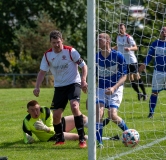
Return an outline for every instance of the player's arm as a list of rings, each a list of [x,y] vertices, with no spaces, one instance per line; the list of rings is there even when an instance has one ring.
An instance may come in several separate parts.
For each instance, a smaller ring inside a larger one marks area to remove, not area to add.
[[[30,144],[35,142],[35,141],[32,136],[32,132],[30,130],[28,126],[28,121],[27,123],[25,119],[23,122],[22,131],[23,129],[23,139],[25,144]]]
[[[87,86],[88,86],[86,81],[87,75],[87,66],[84,60],[81,58],[79,52],[78,54],[78,50],[77,52],[73,47],[71,54],[73,61],[80,67],[82,71],[81,76],[81,87],[83,92],[86,93],[87,91]]]
[[[138,49],[137,45],[135,45],[137,44],[133,45],[130,47],[124,47],[125,51],[137,51]]]
[[[35,122],[34,126],[36,130],[41,130],[46,132],[50,132],[50,131],[54,132],[53,123],[52,113],[49,108],[45,107],[43,109],[45,114],[44,117],[45,115],[45,120],[41,121],[43,120],[39,120]]]
[[[153,46],[153,44],[152,44],[149,49],[147,56],[145,58],[144,63],[141,64],[139,68],[139,72],[141,72],[145,70],[147,65],[149,64],[155,52],[155,50]]]
[[[46,111],[46,113],[47,117],[46,115],[47,118],[45,122],[46,122],[46,126],[49,128],[49,132],[50,132],[54,133],[53,120],[53,115],[49,108],[45,107]]]
[[[37,98],[39,96],[40,90],[40,86],[42,83],[46,73],[46,71],[40,70],[37,77],[35,89],[33,91],[34,94]]]
[[[118,50],[118,47],[116,46],[110,47],[114,50]]]

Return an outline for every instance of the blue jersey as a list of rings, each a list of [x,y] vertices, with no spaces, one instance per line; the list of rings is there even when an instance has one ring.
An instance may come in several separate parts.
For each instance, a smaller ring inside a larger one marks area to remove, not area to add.
[[[145,63],[147,66],[153,57],[154,57],[155,61],[154,62],[154,68],[156,71],[165,72],[166,72],[166,43],[165,41],[157,40],[153,42],[150,47],[148,54],[145,59],[144,63]]]
[[[114,86],[119,80],[123,75],[127,74],[127,68],[126,63],[124,57],[120,52],[113,50],[112,49],[110,55],[106,58],[101,55],[101,52],[97,53],[96,56],[96,72],[98,76],[98,87],[103,89]]]

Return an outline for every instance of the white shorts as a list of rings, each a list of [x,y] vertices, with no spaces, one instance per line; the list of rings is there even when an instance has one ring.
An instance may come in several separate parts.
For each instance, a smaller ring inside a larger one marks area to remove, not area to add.
[[[152,92],[158,92],[162,90],[165,90],[166,88],[166,72],[161,72],[154,70],[153,74],[152,83]]]
[[[122,85],[111,95],[106,95],[105,92],[106,89],[97,88],[96,93],[96,104],[101,103],[105,105],[105,108],[116,108],[118,109],[121,103],[123,95],[123,85]]]

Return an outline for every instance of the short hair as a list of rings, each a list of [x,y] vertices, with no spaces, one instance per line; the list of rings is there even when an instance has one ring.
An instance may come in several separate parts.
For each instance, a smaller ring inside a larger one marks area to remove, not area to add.
[[[98,35],[103,35],[106,40],[110,42],[111,42],[111,36],[110,38],[109,34],[105,33],[101,33]]]
[[[123,26],[126,28],[126,25],[124,23],[120,23],[119,25],[120,27]]]
[[[54,30],[50,32],[50,40],[51,42],[51,38],[56,39],[60,38],[61,40],[62,38],[62,33],[61,32],[57,30]]]
[[[35,100],[32,100],[28,102],[27,105],[27,110],[30,106],[34,106],[39,103]]]

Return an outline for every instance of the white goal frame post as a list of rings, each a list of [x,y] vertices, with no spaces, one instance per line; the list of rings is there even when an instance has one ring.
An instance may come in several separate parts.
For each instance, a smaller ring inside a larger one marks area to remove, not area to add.
[[[96,160],[96,126],[95,128],[96,120],[96,114],[95,99],[96,99],[94,95],[96,95],[96,83],[95,64],[96,45],[96,4],[96,0],[87,0],[87,47],[87,61],[88,67],[88,106],[91,106],[89,107],[88,108],[88,148],[88,160]]]
[[[137,59],[139,63],[143,62],[143,61],[151,43],[160,37],[160,30],[163,25],[166,25],[166,3],[162,0],[154,1],[156,0],[141,0],[135,1],[133,0],[136,4],[131,3],[132,0],[128,0],[128,4],[124,4],[124,1],[127,2],[127,0],[87,0],[87,53],[88,75],[88,137],[88,160],[96,160],[97,154],[99,153],[99,159],[102,158],[100,151],[96,150],[96,107],[95,103],[96,99],[95,97],[96,93],[96,73],[95,57],[97,47],[96,46],[96,36],[98,32],[105,32],[109,34],[113,38],[111,44],[113,46],[117,44],[115,38],[118,33],[118,27],[119,23],[125,23],[127,28],[127,32],[132,35],[137,42],[137,46],[139,47],[139,51],[135,52],[136,56],[142,60]],[[166,139],[166,137],[158,139],[153,138],[153,140],[150,144],[145,142],[150,140],[145,136],[144,139],[142,137],[141,141],[144,145],[136,148],[135,151],[141,150],[152,146]],[[145,106],[148,107],[148,102],[134,102],[131,107],[135,105],[139,105],[139,108],[143,109],[138,111],[140,115],[140,112],[143,119]],[[142,75],[144,82],[146,81],[147,86],[151,85],[151,77],[147,74],[148,72],[144,75]],[[153,121],[149,121],[144,118],[141,122],[138,118],[138,124],[127,121],[129,125],[137,126],[144,120],[149,124],[149,123],[154,125]],[[117,158],[122,156],[127,155],[133,152],[133,149],[132,151],[119,154],[114,154],[112,158]],[[152,64],[146,68],[152,76]],[[142,133],[145,132],[151,133],[146,127],[141,129],[145,131],[138,130]],[[146,1],[146,5],[142,6],[142,1]],[[155,157],[160,157],[161,153],[157,153]],[[160,102],[160,106],[165,105]],[[122,110],[121,114],[126,111]],[[161,118],[161,122],[165,123]],[[149,157],[151,153],[147,153]],[[158,15],[160,18],[158,19]],[[123,151],[123,147],[121,150]],[[161,150],[162,152],[162,145]],[[110,159],[111,157],[107,158]],[[157,130],[156,133],[157,136]]]

